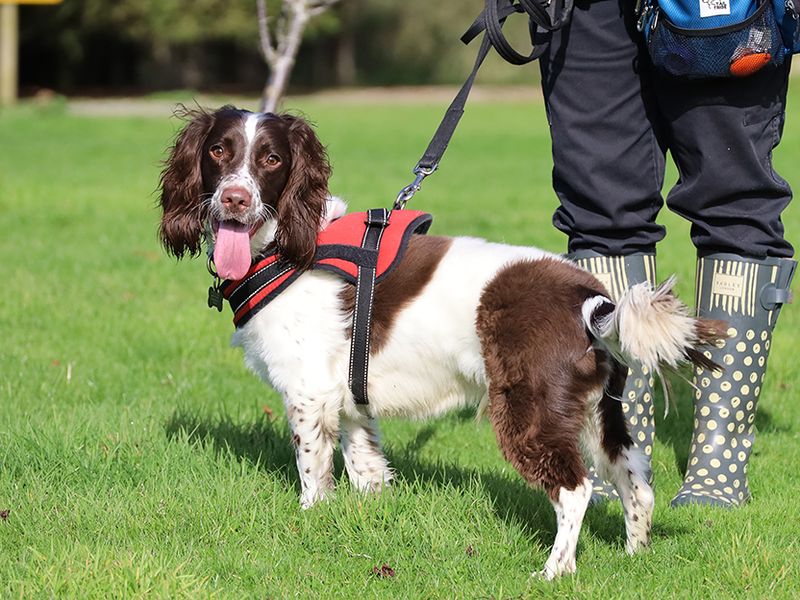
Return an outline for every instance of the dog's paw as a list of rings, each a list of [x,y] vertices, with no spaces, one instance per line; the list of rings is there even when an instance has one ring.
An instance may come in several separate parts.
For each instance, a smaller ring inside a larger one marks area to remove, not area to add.
[[[629,537],[626,543],[626,551],[628,555],[633,555],[646,549],[650,546],[650,536],[648,535],[642,537],[634,535],[634,536]]]
[[[358,477],[354,479],[351,479],[351,484],[355,490],[365,493],[381,493],[388,490],[392,487],[393,477],[393,473],[387,471],[382,474],[378,474],[372,477]]]
[[[545,568],[537,572],[532,572],[532,577],[536,579],[541,579],[546,581],[550,581],[555,580],[556,574],[550,571],[546,568]]]
[[[388,479],[377,480],[370,482],[367,487],[367,491],[373,493],[378,493],[382,492],[391,488],[392,480],[391,478],[386,478]]]
[[[532,573],[532,577],[537,579],[541,579],[547,581],[552,581],[560,577],[562,573],[554,571],[546,566],[542,570]]]
[[[531,576],[542,579],[547,581],[551,581],[565,574],[574,574],[576,571],[576,566],[574,560],[570,561],[558,561],[548,560],[541,571],[535,572]]]
[[[329,499],[334,494],[329,490],[315,490],[313,491],[306,491],[301,495],[300,502],[301,509],[306,510],[310,508],[319,502]]]

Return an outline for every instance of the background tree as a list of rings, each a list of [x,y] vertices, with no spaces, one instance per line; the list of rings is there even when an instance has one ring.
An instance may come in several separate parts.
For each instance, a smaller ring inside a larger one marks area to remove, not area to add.
[[[283,0],[280,12],[273,29],[270,25],[266,0],[257,0],[258,20],[261,51],[270,69],[270,74],[262,95],[261,112],[275,112],[286,90],[291,72],[294,66],[303,36],[309,21],[327,10],[339,0]]]

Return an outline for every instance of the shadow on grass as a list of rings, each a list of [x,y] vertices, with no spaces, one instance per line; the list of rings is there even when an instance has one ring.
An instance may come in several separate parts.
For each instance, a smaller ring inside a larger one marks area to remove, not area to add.
[[[503,521],[520,529],[524,535],[546,549],[551,546],[556,532],[556,525],[554,511],[546,495],[540,490],[534,489],[512,470],[507,475],[484,469],[472,469],[454,464],[424,462],[419,459],[420,440],[428,440],[435,432],[435,425],[425,425],[410,443],[398,448],[387,445],[386,454],[402,481],[411,484],[419,483],[424,485],[466,487],[473,481],[477,481],[491,502],[493,511]],[[625,542],[623,517],[621,511],[605,503],[589,506],[583,525],[591,534],[605,543],[623,548]]]
[[[299,490],[299,479],[295,467],[295,457],[288,430],[280,426],[265,416],[256,422],[245,424],[235,422],[227,415],[220,416],[200,415],[184,410],[177,409],[164,424],[165,433],[169,440],[185,440],[190,444],[199,444],[212,447],[217,455],[232,455],[270,472],[279,473],[295,483]]]
[[[544,548],[551,546],[556,532],[554,512],[544,492],[533,489],[512,470],[507,473],[499,473],[485,469],[470,468],[456,464],[425,461],[419,456],[422,449],[434,435],[437,427],[435,423],[421,425],[411,441],[394,447],[389,440],[384,450],[401,483],[412,485],[465,488],[477,482],[490,500],[495,514],[505,522],[518,528],[530,539]],[[169,439],[212,447],[218,455],[232,455],[269,472],[281,474],[299,490],[299,478],[296,471],[294,453],[288,429],[265,417],[258,422],[247,424],[237,423],[226,416],[203,416],[177,409],[165,424],[165,433]],[[591,534],[605,543],[623,548],[624,544],[624,521],[620,509],[605,502],[589,507],[583,524]],[[455,418],[474,418],[472,411],[459,411]],[[341,473],[343,466],[340,454],[336,453],[336,473]],[[662,530],[660,535],[672,535],[679,532]]]

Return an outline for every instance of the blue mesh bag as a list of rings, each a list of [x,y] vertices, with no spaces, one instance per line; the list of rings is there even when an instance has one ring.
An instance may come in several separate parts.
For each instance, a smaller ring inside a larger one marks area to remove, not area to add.
[[[750,75],[769,65],[779,65],[793,49],[792,43],[787,42],[781,19],[786,22],[786,33],[792,27],[792,40],[799,40],[797,15],[793,8],[789,10],[788,6],[794,0],[645,0],[640,15],[639,24],[645,35],[649,52],[655,66],[673,75],[690,78],[743,77]],[[780,3],[785,10],[779,16],[773,3]]]

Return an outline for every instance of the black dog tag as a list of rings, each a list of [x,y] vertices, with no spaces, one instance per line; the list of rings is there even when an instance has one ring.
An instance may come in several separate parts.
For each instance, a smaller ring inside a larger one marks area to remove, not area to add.
[[[208,308],[216,308],[220,313],[223,308],[223,300],[224,298],[218,282],[214,282],[216,283],[210,287],[208,291]]]

